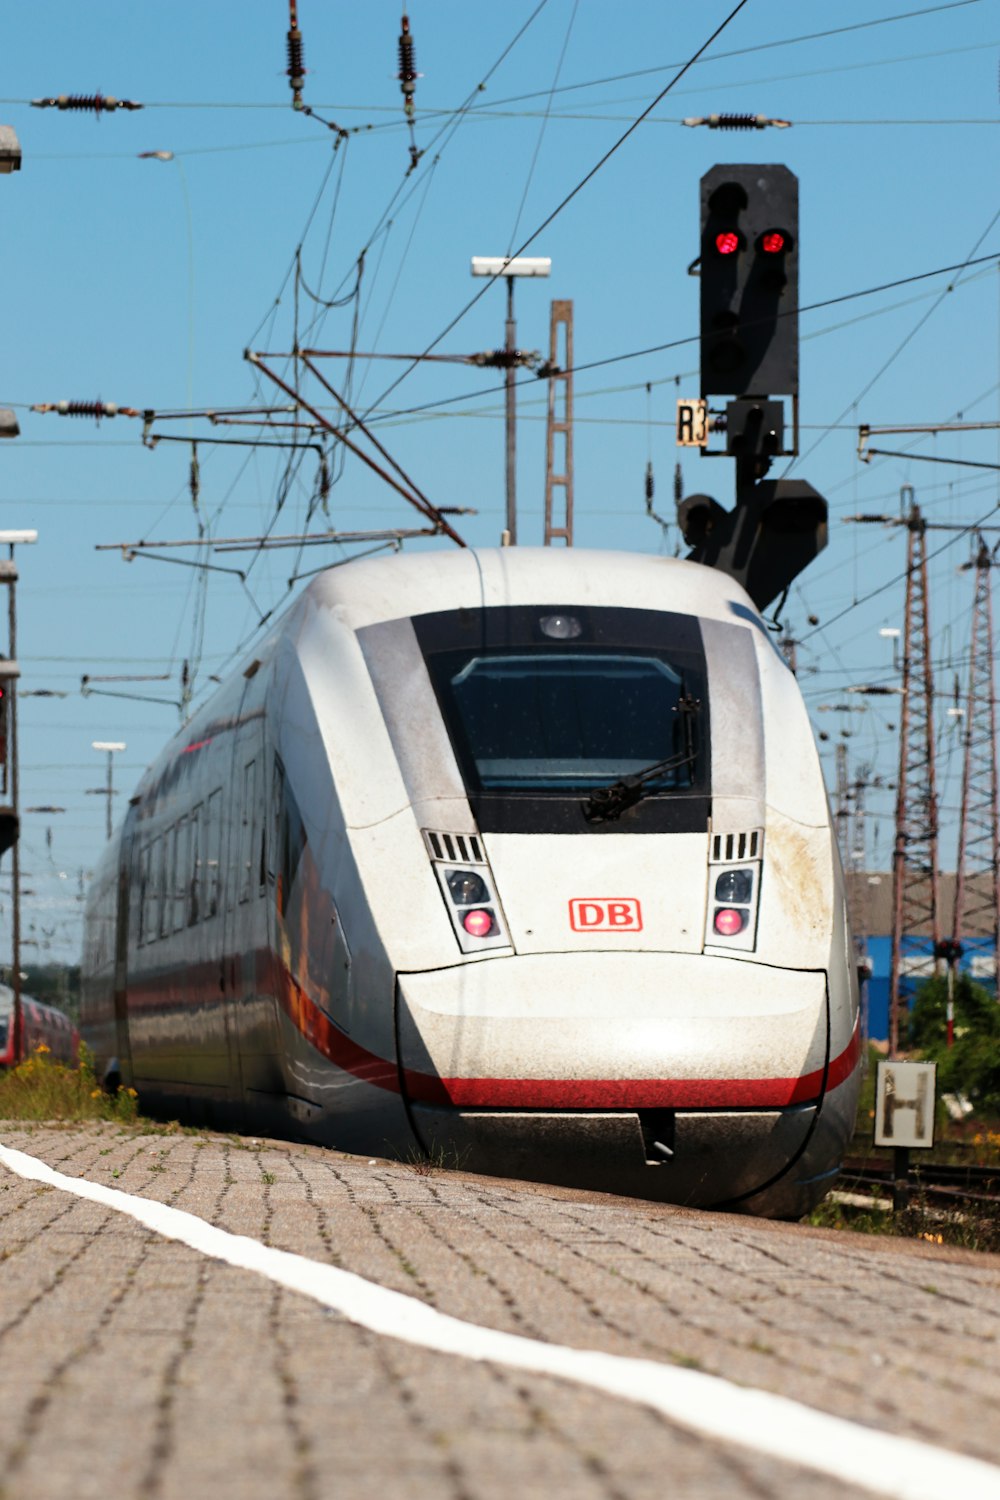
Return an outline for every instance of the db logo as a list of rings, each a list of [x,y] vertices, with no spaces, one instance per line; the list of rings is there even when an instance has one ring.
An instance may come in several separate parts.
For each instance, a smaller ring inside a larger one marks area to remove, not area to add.
[[[641,906],[638,900],[633,898],[576,898],[569,901],[570,928],[575,931],[606,931],[633,932],[642,930]]]

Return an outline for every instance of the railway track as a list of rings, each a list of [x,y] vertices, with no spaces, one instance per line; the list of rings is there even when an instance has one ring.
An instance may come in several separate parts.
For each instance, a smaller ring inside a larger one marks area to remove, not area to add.
[[[929,1162],[910,1166],[911,1192],[922,1195],[930,1202],[975,1204],[995,1206],[1000,1202],[1000,1167]],[[881,1186],[891,1193],[894,1175],[891,1163],[884,1160],[846,1158],[838,1186],[849,1189],[855,1186],[862,1191]]]

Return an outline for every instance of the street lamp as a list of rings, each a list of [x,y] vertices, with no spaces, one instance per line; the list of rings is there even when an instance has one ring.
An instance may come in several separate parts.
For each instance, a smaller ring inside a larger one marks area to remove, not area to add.
[[[107,814],[106,823],[107,839],[110,840],[112,835],[113,763],[113,756],[115,752],[124,751],[127,747],[125,742],[114,742],[94,741],[91,746],[96,750],[107,753],[107,784],[105,788],[89,789],[92,793],[107,796]]]
[[[879,632],[880,637],[892,641],[893,665],[893,670],[897,672],[901,671],[898,655],[898,644],[902,631],[897,627],[882,627]]]
[[[0,174],[8,174],[20,170],[22,155],[19,140],[13,127],[5,125],[0,125]]]
[[[504,360],[506,393],[506,542],[510,545],[516,544],[516,403],[515,369],[526,361],[516,348],[516,325],[514,315],[514,277],[548,277],[551,272],[551,259],[546,257],[474,257],[470,260],[472,276],[507,277],[507,316],[505,330]]]

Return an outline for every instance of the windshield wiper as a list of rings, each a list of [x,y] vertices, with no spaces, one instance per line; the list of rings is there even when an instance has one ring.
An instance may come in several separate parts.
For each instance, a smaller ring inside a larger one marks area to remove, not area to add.
[[[700,711],[701,703],[683,691],[674,711],[680,714],[684,747],[683,751],[661,760],[592,792],[582,804],[585,821],[596,822],[615,820],[648,795],[650,783],[661,777],[664,773],[677,770],[694,763],[696,756],[694,744],[694,719]]]

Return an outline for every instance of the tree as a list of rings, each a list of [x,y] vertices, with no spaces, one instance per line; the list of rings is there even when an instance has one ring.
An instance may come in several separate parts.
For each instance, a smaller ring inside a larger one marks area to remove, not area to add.
[[[1000,1109],[1000,1006],[992,994],[983,987],[972,982],[966,974],[956,974],[954,991],[955,1039],[951,1049],[946,1046],[946,1013],[948,982],[946,977],[929,979],[919,987],[908,1024],[910,1045],[938,1065],[938,1091],[963,1093],[979,1108]]]

